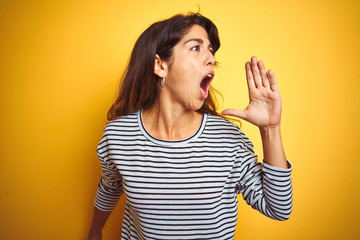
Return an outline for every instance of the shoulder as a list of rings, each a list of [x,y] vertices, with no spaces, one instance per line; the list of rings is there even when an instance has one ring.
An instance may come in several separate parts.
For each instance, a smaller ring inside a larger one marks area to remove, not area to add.
[[[216,128],[220,128],[224,130],[237,132],[241,131],[239,127],[237,125],[230,121],[226,119],[216,115],[208,114],[207,117],[207,121],[206,123],[207,127],[212,128],[210,129]]]
[[[105,141],[108,139],[117,139],[115,140],[125,139],[138,135],[140,131],[138,121],[138,117],[137,113],[132,113],[120,117],[114,120],[108,122],[105,126],[103,132],[103,136],[101,141]]]
[[[234,123],[224,118],[210,114],[208,114],[207,119],[206,128],[205,128],[207,132],[220,137],[221,136],[230,139],[236,140],[237,143],[248,149],[254,150],[253,149],[253,145],[252,143],[242,130]]]
[[[134,113],[122,116],[114,120],[108,122],[105,126],[102,137],[98,145],[97,149],[99,157],[103,158],[104,160],[107,155],[107,151],[108,152],[112,149],[116,149],[123,144],[127,142],[131,142],[136,136],[140,135],[139,130],[137,117],[137,113]]]
[[[137,127],[138,125],[138,114],[136,113],[132,113],[120,117],[111,121],[110,121],[106,124],[104,129],[104,133],[108,131],[117,131]]]

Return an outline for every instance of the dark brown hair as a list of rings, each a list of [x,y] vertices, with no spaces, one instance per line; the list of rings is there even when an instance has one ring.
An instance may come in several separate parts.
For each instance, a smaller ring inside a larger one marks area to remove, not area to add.
[[[123,74],[119,94],[109,111],[107,116],[108,120],[113,120],[127,114],[136,112],[142,109],[147,110],[158,100],[160,92],[159,87],[159,78],[154,72],[155,57],[157,53],[160,58],[166,61],[170,60],[173,54],[173,48],[190,29],[194,25],[199,25],[206,30],[214,53],[219,49],[220,45],[217,28],[212,21],[198,13],[190,13],[186,15],[179,14],[165,20],[154,23],[142,33],[135,44],[127,67]],[[215,115],[219,115],[217,112],[217,105],[215,97],[215,93],[219,93],[214,88],[210,87],[208,96],[205,100],[202,107],[197,111],[201,113],[210,113]]]

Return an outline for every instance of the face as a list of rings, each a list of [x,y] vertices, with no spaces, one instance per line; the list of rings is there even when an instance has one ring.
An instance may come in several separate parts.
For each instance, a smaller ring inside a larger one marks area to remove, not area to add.
[[[188,110],[197,110],[201,108],[204,101],[208,96],[210,84],[214,76],[214,69],[215,59],[212,52],[212,48],[205,29],[198,25],[194,25],[183,37],[174,48],[172,58],[165,72],[166,78],[165,85],[162,93],[166,95],[172,103],[179,104],[184,108]]]

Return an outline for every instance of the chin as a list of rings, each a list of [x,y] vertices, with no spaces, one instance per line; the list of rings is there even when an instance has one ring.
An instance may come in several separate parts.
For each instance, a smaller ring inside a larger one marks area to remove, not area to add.
[[[188,110],[194,111],[198,111],[203,106],[204,102],[205,101],[200,101],[202,102],[195,103],[187,109],[190,109]]]

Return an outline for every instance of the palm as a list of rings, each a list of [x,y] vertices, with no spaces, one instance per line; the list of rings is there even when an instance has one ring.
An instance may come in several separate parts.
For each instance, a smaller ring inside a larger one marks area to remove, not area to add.
[[[271,127],[280,125],[281,113],[281,100],[274,75],[272,71],[266,72],[264,65],[261,61],[257,62],[256,57],[252,57],[251,63],[247,62],[245,66],[248,85],[250,102],[249,103],[245,110],[227,109],[223,111],[223,115],[229,115],[241,118],[259,127]]]

